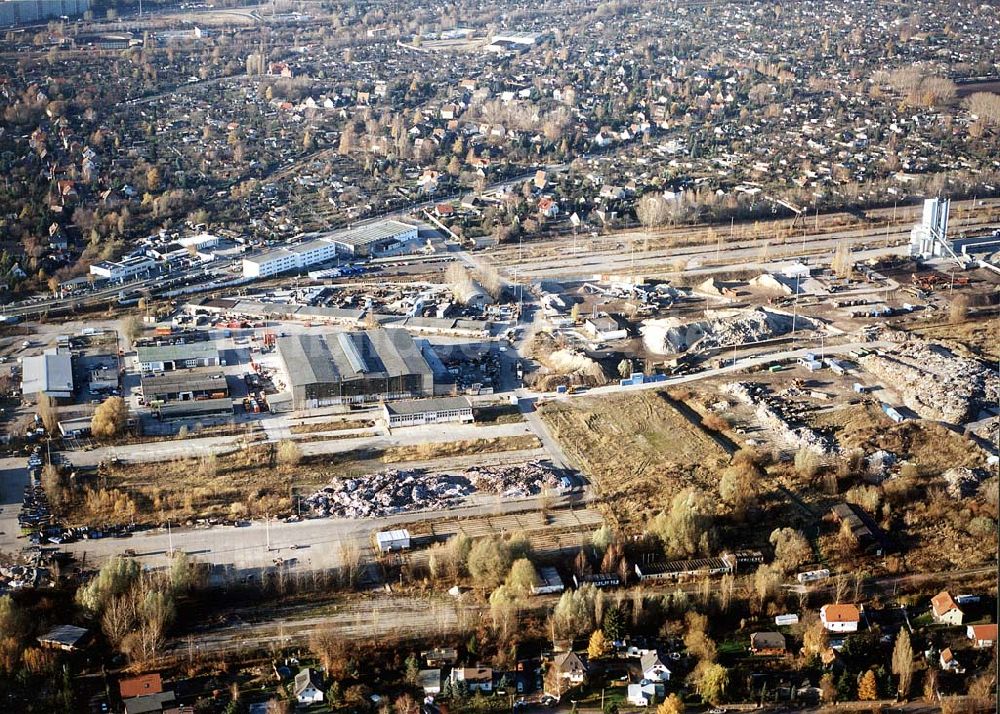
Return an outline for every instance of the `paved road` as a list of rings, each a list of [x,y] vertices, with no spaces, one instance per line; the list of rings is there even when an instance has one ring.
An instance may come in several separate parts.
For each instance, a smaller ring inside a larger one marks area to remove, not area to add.
[[[370,519],[331,518],[306,520],[296,523],[255,521],[243,527],[217,525],[209,527],[158,529],[137,533],[128,538],[114,538],[76,542],[61,546],[89,564],[99,564],[129,548],[144,565],[153,568],[167,566],[170,551],[183,551],[201,562],[231,567],[238,571],[255,571],[272,566],[276,557],[290,562],[289,567],[294,573],[328,569],[343,566],[346,558],[358,557],[371,558],[371,536],[377,531],[401,527],[435,518],[457,518],[496,517],[514,513],[538,511],[540,504],[537,498],[499,501],[492,494],[471,497],[468,505],[443,511],[422,511]],[[585,504],[589,499],[589,493],[557,497],[549,506],[555,508],[571,504]]]

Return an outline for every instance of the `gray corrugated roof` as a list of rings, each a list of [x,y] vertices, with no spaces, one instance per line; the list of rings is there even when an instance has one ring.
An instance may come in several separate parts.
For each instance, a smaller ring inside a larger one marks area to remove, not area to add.
[[[61,392],[72,391],[73,383],[72,361],[70,354],[43,354],[22,359],[22,392],[30,394],[45,392]]]
[[[330,234],[329,239],[340,244],[354,246],[371,244],[389,238],[393,238],[403,233],[416,229],[415,226],[392,220],[388,220],[377,223],[358,227]]]
[[[214,343],[210,341],[201,341],[183,344],[169,345],[159,345],[141,346],[136,349],[139,363],[174,361],[192,359],[218,358],[218,351]]]
[[[358,378],[363,374],[373,378],[396,377],[407,374],[432,374],[431,369],[410,335],[403,330],[380,329],[360,332],[340,332],[294,335],[277,339],[277,347],[292,386],[343,381]],[[349,340],[356,348],[364,363],[364,372],[357,371],[340,343],[340,339]]]
[[[391,414],[402,415],[419,414],[430,411],[447,411],[471,408],[471,402],[467,397],[461,396],[433,398],[414,400],[403,400],[391,402],[387,402],[384,406]]]

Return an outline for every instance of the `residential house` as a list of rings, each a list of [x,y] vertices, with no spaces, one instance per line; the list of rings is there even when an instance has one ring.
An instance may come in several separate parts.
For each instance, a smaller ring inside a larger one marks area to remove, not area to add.
[[[442,687],[441,670],[438,668],[420,670],[418,674],[418,682],[424,694],[428,696],[436,695],[440,693]]]
[[[474,667],[457,667],[452,670],[451,674],[452,684],[458,684],[464,682],[470,692],[480,691],[486,693],[492,692],[493,686],[493,672],[492,668],[478,665]]]
[[[857,632],[860,621],[860,610],[855,604],[827,604],[820,609],[820,618],[826,630],[831,632],[844,633]]]
[[[658,682],[648,682],[644,683],[639,683],[629,684],[627,690],[627,701],[634,706],[642,707],[646,707],[650,706],[654,699],[658,701],[663,701],[665,694],[665,688],[663,684]]]
[[[990,648],[994,646],[997,640],[998,632],[998,624],[985,624],[983,625],[969,625],[967,628],[967,635],[968,639],[972,640],[976,648],[981,649]]]
[[[123,700],[146,695],[157,694],[163,692],[163,684],[160,674],[156,673],[142,675],[137,677],[121,680],[119,684],[120,695]]]
[[[550,197],[542,197],[538,203],[538,210],[541,215],[547,218],[554,218],[558,216],[559,210],[558,205],[554,199]]]
[[[753,655],[784,655],[786,651],[785,637],[780,633],[776,632],[757,632],[751,634],[750,643],[750,650]]]
[[[422,652],[421,656],[425,661],[429,668],[438,668],[452,665],[457,661],[458,653],[456,648],[436,648]]]
[[[660,657],[656,650],[643,654],[640,659],[640,663],[643,679],[655,682],[666,682],[670,680],[671,674],[670,670]]]
[[[298,703],[305,704],[323,702],[325,697],[321,681],[318,673],[314,670],[310,668],[304,668],[295,676],[294,683],[294,695]]]
[[[940,653],[939,662],[940,666],[943,671],[948,671],[960,674],[964,672],[964,668],[959,661],[955,658],[954,654],[950,648],[946,648]]]
[[[937,623],[957,626],[962,624],[963,617],[963,613],[951,596],[947,591],[943,591],[935,595],[931,600],[931,605],[933,620]]]
[[[584,662],[576,653],[569,651],[556,656],[553,661],[553,665],[557,670],[560,677],[567,680],[570,684],[575,685],[581,684],[586,680],[587,668]]]

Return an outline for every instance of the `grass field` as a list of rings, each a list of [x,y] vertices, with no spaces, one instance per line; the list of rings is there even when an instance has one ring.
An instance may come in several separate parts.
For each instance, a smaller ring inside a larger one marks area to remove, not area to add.
[[[578,399],[568,402],[554,402],[544,405],[540,411],[541,416],[566,452],[579,463],[595,485],[609,515],[620,523],[642,523],[649,514],[660,511],[677,491],[690,485],[715,492],[718,471],[729,461],[727,454],[702,428],[686,419],[661,392],[648,390],[632,394]]]

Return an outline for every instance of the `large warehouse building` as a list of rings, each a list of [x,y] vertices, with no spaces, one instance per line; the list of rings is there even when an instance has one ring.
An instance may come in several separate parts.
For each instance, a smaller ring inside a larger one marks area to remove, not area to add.
[[[72,397],[74,386],[71,354],[50,350],[44,354],[22,358],[22,398],[27,401],[36,402],[43,393],[54,400],[67,400]]]
[[[339,256],[347,258],[365,257],[417,238],[419,228],[399,221],[387,220],[372,224],[320,235],[308,241],[275,249],[243,260],[243,276],[250,278],[264,278],[291,271],[302,270],[308,267],[330,261]]]
[[[394,329],[376,329],[356,332],[333,332],[316,335],[293,335],[277,339],[277,348],[292,394],[293,409],[307,409],[336,404],[433,396],[434,388],[433,372],[418,346],[406,331]]]

